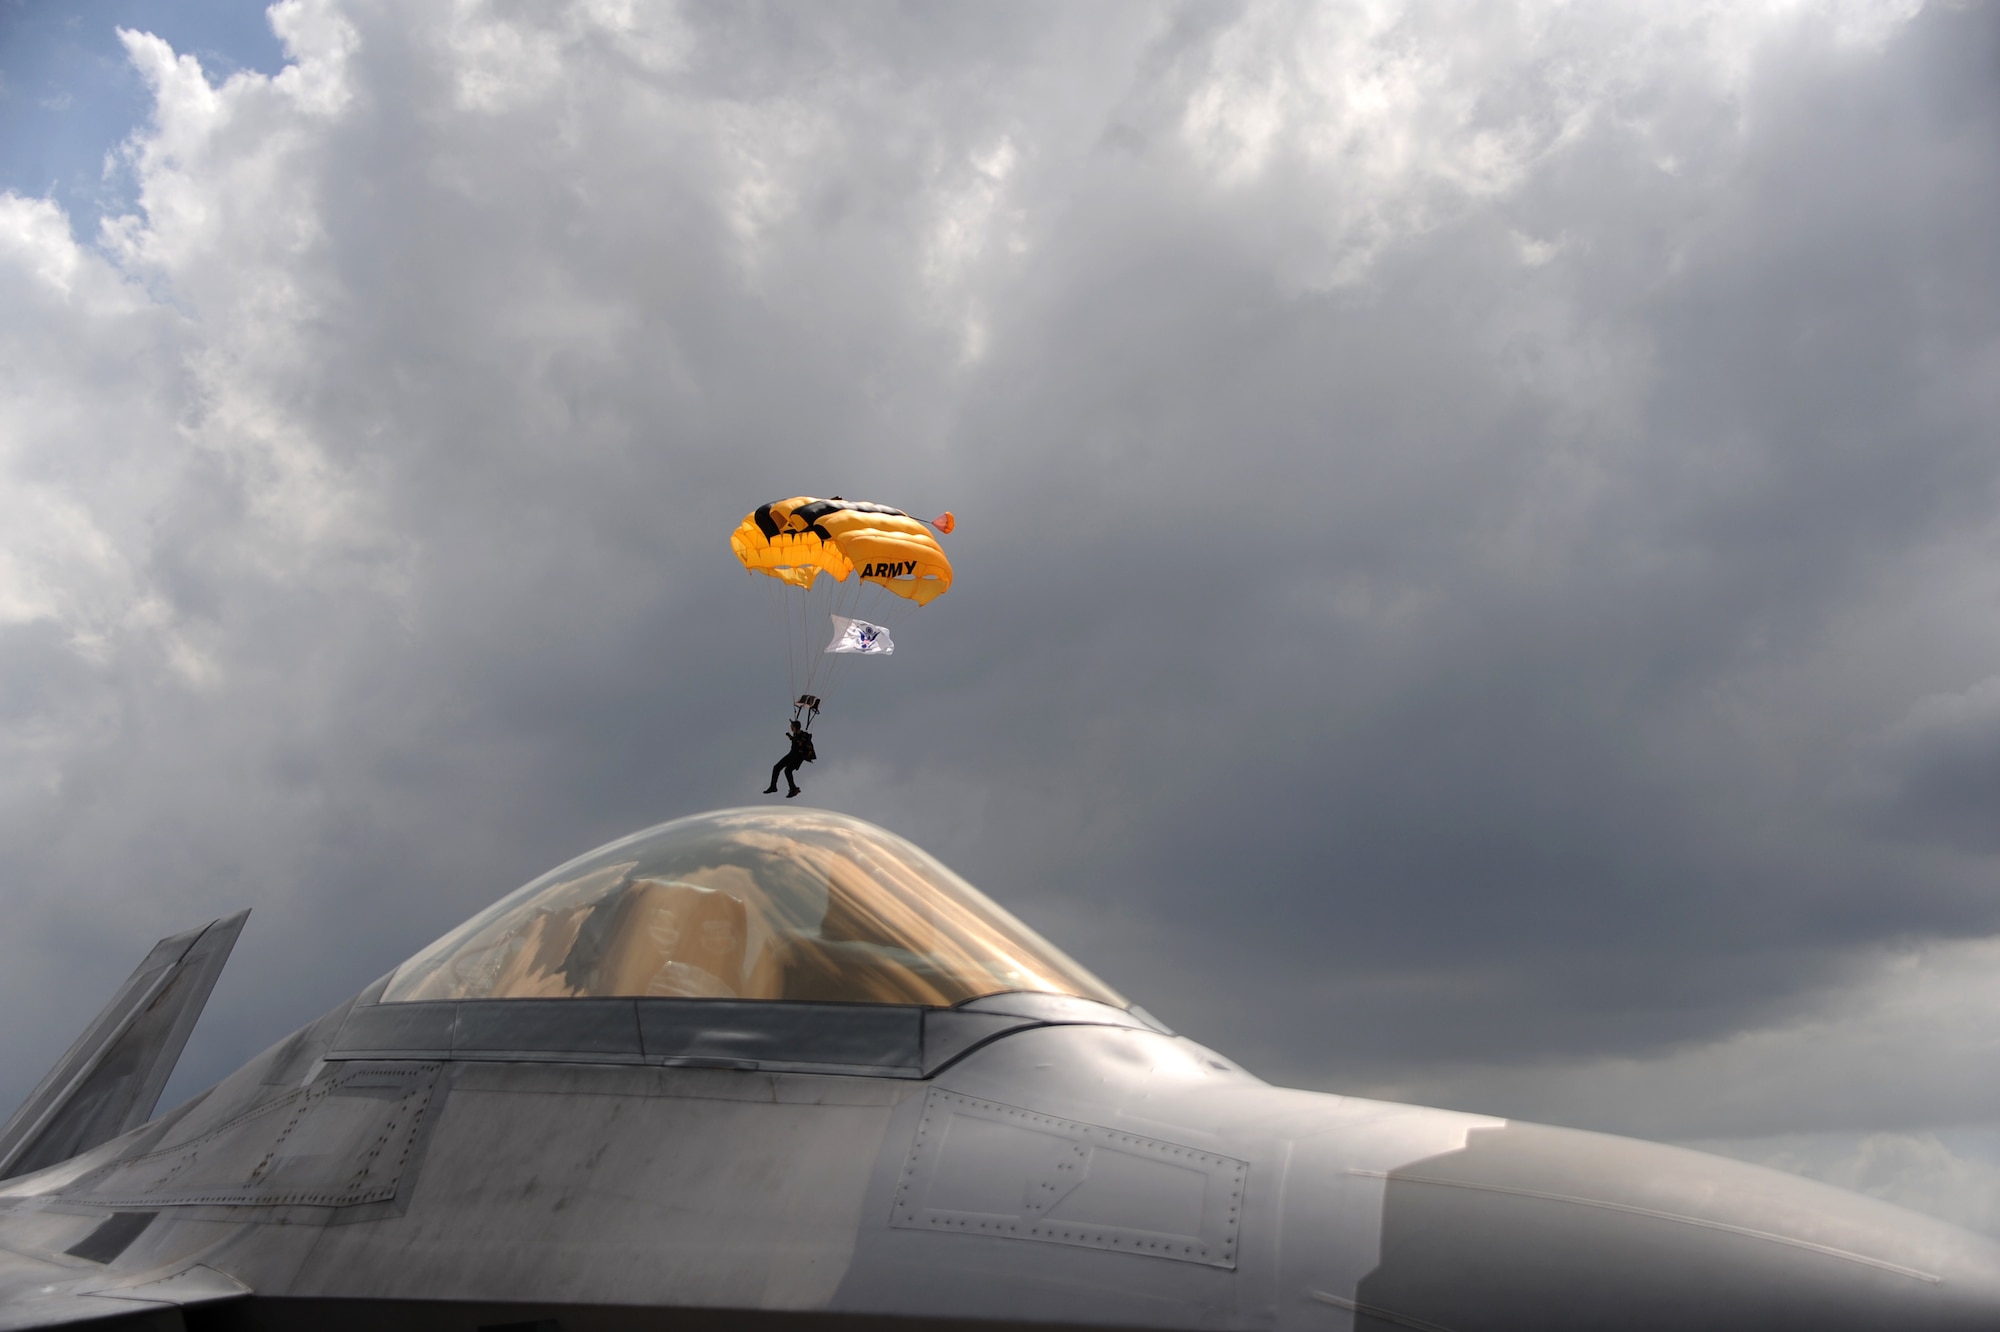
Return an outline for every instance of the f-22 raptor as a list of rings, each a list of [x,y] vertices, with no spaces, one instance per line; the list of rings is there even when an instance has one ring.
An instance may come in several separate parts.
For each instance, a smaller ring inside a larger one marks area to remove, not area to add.
[[[242,922],[240,915],[163,942],[0,1133],[0,1329],[92,1324],[195,1329],[375,1329],[1006,1332],[1034,1328],[1231,1332],[2000,1331],[2000,1245],[1942,1222],[1788,1175],[1675,1148],[1470,1114],[1277,1088],[1162,1026],[912,844],[853,818],[790,809],[724,811],[670,822],[587,854],[515,892],[201,1095],[155,1118],[151,1109]]]

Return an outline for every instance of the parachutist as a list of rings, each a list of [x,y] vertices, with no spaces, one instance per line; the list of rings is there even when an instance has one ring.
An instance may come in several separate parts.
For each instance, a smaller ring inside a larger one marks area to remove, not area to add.
[[[953,568],[936,535],[950,532],[956,523],[949,511],[928,522],[889,506],[837,497],[795,496],[762,504],[745,515],[730,537],[731,549],[745,571],[771,579],[777,596],[792,703],[791,750],[774,768],[767,794],[775,794],[781,772],[797,795],[796,770],[815,759],[810,730],[823,705],[818,689],[829,692],[837,670],[848,655],[891,656],[895,649],[883,612],[927,605],[950,590]],[[820,646],[813,628],[831,623],[833,639]],[[833,613],[863,611],[870,619]]]
[[[779,776],[783,775],[788,785],[787,798],[794,798],[801,793],[795,777],[798,768],[805,763],[816,761],[816,752],[810,731],[803,728],[795,717],[790,723],[787,739],[790,745],[789,751],[773,768],[769,784],[763,793],[776,793]]]

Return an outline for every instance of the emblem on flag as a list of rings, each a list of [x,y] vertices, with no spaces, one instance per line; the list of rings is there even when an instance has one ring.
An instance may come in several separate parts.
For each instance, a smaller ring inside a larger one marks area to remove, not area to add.
[[[894,645],[887,628],[865,621],[832,614],[834,637],[823,650],[824,653],[851,653],[875,655],[888,655],[893,653]]]

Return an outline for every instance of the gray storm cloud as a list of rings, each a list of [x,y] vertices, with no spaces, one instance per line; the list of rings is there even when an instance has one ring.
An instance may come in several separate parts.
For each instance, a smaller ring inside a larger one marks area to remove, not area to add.
[[[2000,465],[2000,20],[1980,6],[1129,6],[434,7],[290,0],[271,11],[291,63],[218,82],[153,36],[123,35],[156,103],[123,152],[140,208],[83,237],[50,200],[0,198],[0,873],[8,887],[2,1080],[20,1096],[152,938],[244,904],[257,912],[177,1088],[191,1091],[546,866],[649,821],[756,797],[786,716],[768,604],[728,558],[725,534],[758,501],[829,492],[960,514],[953,594],[898,627],[894,660],[858,663],[821,732],[807,797],[885,823],[930,847],[1161,1017],[1282,1081],[1455,1097],[1469,1108],[1681,1137],[1938,1132],[2000,1115],[1906,1070],[1952,1065],[1978,1024],[1883,1024],[1918,992],[1976,1002],[1979,986],[1923,990],[1901,958],[1997,935],[1994,489]],[[1701,1097],[1763,1041],[1775,1052],[1752,1100]],[[1917,1089],[1890,1114],[1869,1068]]]

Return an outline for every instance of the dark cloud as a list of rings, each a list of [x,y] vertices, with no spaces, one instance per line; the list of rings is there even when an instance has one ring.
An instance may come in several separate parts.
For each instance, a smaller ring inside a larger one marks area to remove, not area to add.
[[[2000,117],[1992,8],[1713,15],[1408,9],[1388,19],[1276,8],[694,8],[677,15],[323,5],[280,8],[297,63],[283,83],[245,81],[216,103],[139,41],[161,108],[137,158],[146,212],[75,257],[32,201],[9,201],[7,350],[42,358],[5,390],[40,545],[9,546],[0,867],[18,893],[4,984],[17,1095],[153,937],[245,903],[258,909],[182,1081],[191,1087],[362,985],[487,900],[597,842],[661,818],[755,798],[785,714],[767,604],[722,545],[751,504],[807,490],[959,512],[954,593],[898,626],[894,660],[859,664],[826,720],[808,795],[919,839],[1155,1012],[1275,1078],[1432,1092],[1661,1133],[1769,1132],[1825,1085],[1802,1072],[1738,1120],[1655,1118],[1579,1075],[1545,1095],[1506,1071],[1656,1059],[1818,1013],[1887,946],[2000,932],[1990,858],[1991,716],[1920,703],[1990,678],[2000,640],[1960,608],[1989,586],[2000,308]]]
[[[1865,787],[1869,793],[1859,811],[1890,837],[1942,844],[1979,857],[2000,851],[2000,827],[1993,814],[2000,809],[2000,676],[1958,694],[1934,696],[1920,701],[1902,721],[1890,728],[1867,752]]]

